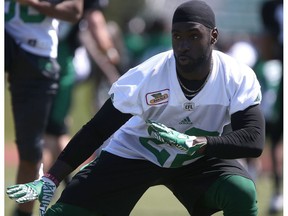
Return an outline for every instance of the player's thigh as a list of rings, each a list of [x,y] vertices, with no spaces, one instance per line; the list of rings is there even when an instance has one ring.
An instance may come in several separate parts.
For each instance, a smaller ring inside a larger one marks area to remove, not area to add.
[[[45,128],[49,113],[49,109],[51,105],[53,99],[52,95],[45,95],[38,94],[36,97],[29,94],[21,98],[17,97],[13,97],[12,100],[13,114],[14,118],[15,128],[16,141],[19,152],[20,159],[29,161],[33,162],[37,161],[41,159],[42,151],[42,138]]]
[[[53,101],[53,102],[50,113],[46,131],[49,134],[58,136],[69,133],[68,132],[67,119],[67,117],[71,108],[73,94],[74,84],[75,86],[74,75],[74,71],[70,71],[65,73],[64,74],[62,69],[61,74],[59,82],[59,87],[56,95]]]
[[[187,175],[182,176],[180,175],[178,176],[176,181],[174,181],[170,184],[164,186],[169,188],[175,196],[183,205],[191,215],[209,216],[218,211],[217,209],[213,208],[212,209],[205,207],[201,206],[198,204],[202,197],[205,192],[210,186],[219,176],[219,174],[212,175],[198,174],[199,175],[193,174],[191,175],[192,172],[191,169],[189,174],[187,169]]]
[[[93,211],[97,215],[129,215],[135,205],[140,198],[149,187],[156,184],[161,174],[161,169],[153,164],[143,160],[135,160],[122,158],[103,151],[100,156],[93,162],[87,166],[74,176],[69,184],[62,193],[60,199],[56,202],[72,205]]]
[[[54,95],[47,93],[43,87],[35,88],[31,87],[23,88],[20,86],[15,86],[11,92],[12,111],[14,119],[15,129],[16,142],[18,147],[20,159],[29,161],[33,162],[37,161],[41,159],[42,151],[42,137],[45,130],[46,125]]]
[[[222,176],[213,183],[209,188],[205,194],[205,196],[201,204],[202,205],[208,208],[215,209],[223,210],[224,216],[256,216],[258,211],[257,202],[257,197],[256,190],[253,180],[237,175],[225,175],[227,176]]]
[[[9,84],[9,89],[11,93],[11,98],[15,127],[16,142],[18,146],[19,154],[21,160],[25,160],[33,162],[40,160],[42,156],[42,136],[45,130],[52,102],[57,90],[58,81],[56,77],[59,71],[56,60],[31,54],[30,54],[19,48],[17,55],[17,61],[13,62],[8,78]]]
[[[203,202],[205,193],[217,182],[223,182],[220,176],[231,174],[231,173],[236,174],[239,176],[249,176],[246,170],[235,160],[225,160],[214,158],[207,158],[203,157],[197,161],[180,169],[176,173],[177,175],[174,181],[167,185],[166,185],[174,194],[177,198],[185,207],[191,215],[199,215],[203,216],[210,215],[222,209],[223,206],[215,205],[207,205]],[[248,184],[248,189],[252,187],[254,193],[255,189],[253,182],[252,181],[252,185]],[[226,196],[229,197],[230,194],[225,195],[225,186],[221,192]],[[228,181],[230,185],[237,189],[236,185],[233,184]],[[247,177],[247,180],[250,184],[250,181]]]

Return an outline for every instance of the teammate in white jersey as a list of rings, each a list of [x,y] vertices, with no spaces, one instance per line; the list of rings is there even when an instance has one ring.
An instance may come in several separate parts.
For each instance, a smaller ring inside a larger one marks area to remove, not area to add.
[[[237,162],[236,158],[259,157],[263,150],[265,134],[264,119],[259,107],[261,96],[260,86],[253,71],[247,66],[240,63],[221,52],[212,50],[218,36],[213,10],[204,1],[188,1],[177,8],[173,16],[172,25],[172,44],[173,50],[158,54],[125,73],[119,80],[115,82],[109,92],[111,97],[96,114],[71,140],[49,172],[37,182],[11,186],[7,190],[9,197],[19,202],[26,202],[38,198],[41,204],[47,206],[56,188],[66,175],[74,170],[105,142],[107,145],[97,159],[79,171],[62,193],[58,201],[48,209],[45,215],[52,216],[58,215],[71,216],[81,215],[90,216],[103,215],[116,216],[127,216],[141,197],[150,186],[163,185],[170,189],[191,215],[206,216],[222,210],[225,216],[256,216],[258,211],[256,190],[252,179],[243,167]],[[224,126],[231,123],[233,132],[222,136]],[[23,192],[20,196],[16,191]]]
[[[9,1],[5,0],[5,70],[10,89],[15,129],[16,143],[19,156],[19,163],[16,180],[17,183],[22,183],[33,180],[38,177],[38,172],[42,158],[42,153],[43,137],[45,130],[50,107],[54,96],[57,90],[59,73],[59,66],[56,59],[58,42],[57,34],[58,28],[58,19],[62,19],[71,22],[75,22],[82,16],[82,0],[75,0],[59,2],[59,4],[52,4],[47,1],[29,0],[13,0]],[[19,205],[14,214],[16,216],[27,216],[32,215],[33,207],[33,202]]]

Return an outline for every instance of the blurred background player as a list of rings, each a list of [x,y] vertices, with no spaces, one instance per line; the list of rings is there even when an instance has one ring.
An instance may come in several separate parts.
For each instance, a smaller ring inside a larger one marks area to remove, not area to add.
[[[56,5],[45,1],[25,0],[19,0],[17,1],[5,1],[5,72],[7,72],[7,78],[11,95],[16,141],[19,158],[19,162],[16,179],[16,183],[23,183],[38,178],[38,173],[42,159],[43,136],[45,131],[50,108],[58,87],[59,72],[60,68],[57,62],[57,53],[58,39],[57,32],[59,19],[71,22],[75,22],[81,17],[82,11],[82,0],[63,1]],[[28,216],[32,215],[34,202],[18,205],[14,213],[15,216]]]
[[[51,109],[45,137],[44,148],[44,171],[48,170],[70,139],[69,132],[69,113],[70,109],[73,104],[73,90],[76,84],[82,80],[87,79],[92,73],[100,74],[100,70],[92,72],[95,67],[91,65],[100,65],[108,79],[111,85],[120,75],[116,67],[120,62],[120,56],[113,40],[103,13],[103,9],[108,6],[108,1],[98,0],[84,0],[83,16],[78,23],[73,24],[63,21],[60,22],[58,56],[58,61],[61,67],[59,84],[59,88]],[[95,93],[106,90],[97,88]],[[98,108],[102,105],[98,103]],[[100,79],[101,75],[96,76]],[[95,79],[95,82],[100,80]],[[108,95],[108,89],[106,93]]]
[[[263,2],[261,9],[261,15],[263,26],[263,34],[261,44],[261,54],[262,64],[260,62],[258,71],[262,72],[263,88],[267,91],[263,95],[263,99],[265,107],[263,107],[266,119],[266,133],[270,140],[271,151],[272,169],[273,191],[271,197],[269,208],[269,213],[274,214],[283,210],[282,180],[283,168],[282,162],[283,154],[282,156],[283,136],[283,0],[269,0]]]
[[[113,82],[117,80],[123,72],[123,60],[126,55],[122,37],[122,33],[117,23],[112,21],[107,21],[104,15],[104,11],[109,5],[109,1],[105,0],[98,0],[94,2],[93,9],[89,10],[79,24],[79,40],[82,46],[86,51],[91,64],[91,69],[90,78],[92,79],[94,91],[93,94],[93,103],[92,105],[93,113],[100,109],[100,108],[109,96],[108,92]]]
[[[226,38],[222,43],[228,47],[226,53],[248,65],[253,68],[261,85],[261,91],[263,96],[261,104],[261,108],[264,114],[266,122],[266,143],[268,144],[269,160],[271,157],[271,171],[272,189],[272,193],[268,207],[268,213],[273,215],[283,211],[282,179],[283,167],[283,107],[283,0],[266,0],[259,3],[259,16],[262,26],[259,31],[259,35],[255,37],[251,34],[244,33],[240,34],[239,33],[230,40]],[[256,181],[263,172],[269,162],[256,158],[248,158],[246,159],[241,159],[242,164],[246,167],[252,177]]]

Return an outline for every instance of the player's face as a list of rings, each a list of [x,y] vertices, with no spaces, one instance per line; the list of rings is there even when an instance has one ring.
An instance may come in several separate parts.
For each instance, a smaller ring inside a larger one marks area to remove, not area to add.
[[[203,25],[198,23],[190,22],[181,22],[179,23],[174,23],[172,26],[172,44],[177,65],[177,69],[185,73],[192,71],[196,69],[198,70],[205,65],[208,61],[211,54],[212,49],[211,40],[211,31],[213,30],[207,28]]]

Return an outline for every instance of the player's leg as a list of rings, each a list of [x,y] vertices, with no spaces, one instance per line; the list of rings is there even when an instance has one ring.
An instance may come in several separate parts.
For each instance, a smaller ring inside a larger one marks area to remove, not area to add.
[[[180,202],[184,205],[188,212],[192,215],[210,216],[216,212],[224,210],[225,216],[236,216],[240,215],[251,216],[257,215],[256,196],[256,192],[254,184],[246,170],[235,160],[226,160],[214,158],[208,158],[204,157],[189,165],[183,167],[179,169],[175,169],[174,173],[175,177],[165,185],[170,189]],[[244,201],[239,204],[239,199]],[[223,177],[220,176],[229,176],[229,178]]]
[[[75,72],[72,61],[74,53],[67,41],[60,41],[58,47],[58,61],[61,67],[61,70],[59,82],[59,87],[51,108],[46,131],[44,142],[43,156],[44,166],[44,172],[48,170],[52,165],[57,158],[60,153],[65,147],[70,139],[69,132],[68,117],[71,106],[75,81]]]
[[[42,101],[43,97],[39,97],[38,103],[42,103],[41,106],[34,107],[35,104],[30,99],[35,100],[37,99],[33,97],[25,101],[19,101],[20,97],[16,97],[13,93],[12,96],[13,111],[15,122],[16,141],[18,152],[19,158],[19,162],[17,172],[16,184],[30,182],[38,178],[38,173],[41,161],[42,153],[42,141],[41,137],[43,134],[44,121],[41,121],[44,115],[40,115],[49,107],[42,107],[48,101]],[[19,209],[25,212],[31,212],[33,207],[33,203],[27,203],[19,205]]]
[[[43,59],[33,55],[28,54],[20,50],[17,54],[17,62],[14,62],[9,73],[8,79],[10,86],[12,108],[15,126],[15,132],[17,148],[19,156],[19,164],[18,166],[16,183],[24,183],[32,181],[38,178],[38,172],[42,157],[42,137],[45,129],[47,118],[54,93],[57,89],[52,85],[57,84],[56,79],[50,77],[45,74],[47,72],[41,70],[36,66],[38,63],[42,65]],[[18,208],[21,212],[32,213],[33,202],[30,203],[20,204]],[[58,73],[56,69],[52,67],[52,73]],[[46,61],[50,64],[50,59],[44,59]]]
[[[208,190],[205,194],[204,200],[202,200],[202,204],[208,208],[215,209],[219,209],[223,210],[224,216],[258,216],[257,197],[256,190],[253,180],[237,175],[225,175],[227,176],[222,176],[217,179]]]
[[[13,39],[10,35],[10,34],[5,31],[5,71],[7,74],[8,81],[9,81],[11,72],[12,73],[14,73],[13,68],[13,64],[14,66],[16,62],[19,57],[19,51],[20,49]],[[18,169],[16,179],[16,183],[23,183],[31,180],[37,178],[38,171],[37,171],[40,166],[39,159],[37,156],[33,159],[37,160],[32,162],[28,161],[23,161],[20,157],[19,163],[17,169]],[[30,215],[32,211],[33,205],[33,203],[29,203],[17,206],[17,209],[12,213],[17,216],[20,215]],[[12,108],[16,106],[13,101],[17,100],[18,99],[14,99],[13,92],[11,92],[12,104]],[[25,110],[20,110],[22,111],[18,113],[24,115]],[[16,128],[16,132],[18,131],[17,128],[17,124],[14,123]],[[18,98],[22,98],[21,97],[20,94]],[[17,133],[16,135],[16,142],[17,140]],[[17,117],[14,117],[14,121]],[[36,149],[36,155],[38,151]]]
[[[122,158],[106,152],[102,151],[99,157],[74,176],[62,193],[61,196],[55,205],[54,205],[47,211],[46,215],[51,216],[61,215],[62,216],[75,216],[84,215],[88,212],[93,212],[92,215],[121,216],[125,216],[129,215],[135,205],[140,198],[149,187],[158,183],[158,179],[162,172],[162,169],[151,163],[143,160],[137,160]],[[74,214],[73,208],[83,210],[83,214]]]
[[[282,179],[283,167],[281,159],[281,157],[279,157],[281,146],[283,141],[280,134],[275,140],[275,137],[271,136],[271,141],[270,146],[271,150],[270,153],[272,165],[272,172],[271,179],[273,183],[272,193],[271,195],[269,209],[269,213],[271,214],[275,214],[283,210],[283,204],[282,183]]]
[[[283,210],[283,196],[282,192],[283,170],[283,162],[281,161],[283,156],[283,152],[280,153],[279,148],[279,146],[281,150],[281,146],[283,143],[283,77],[282,75],[277,97],[277,98],[275,106],[275,113],[279,114],[277,121],[273,123],[272,122],[272,127],[270,131],[271,144],[271,152],[270,152],[272,164],[272,174],[273,190],[272,195],[270,201],[269,212],[270,214],[274,214]],[[279,158],[279,153],[282,154]]]

